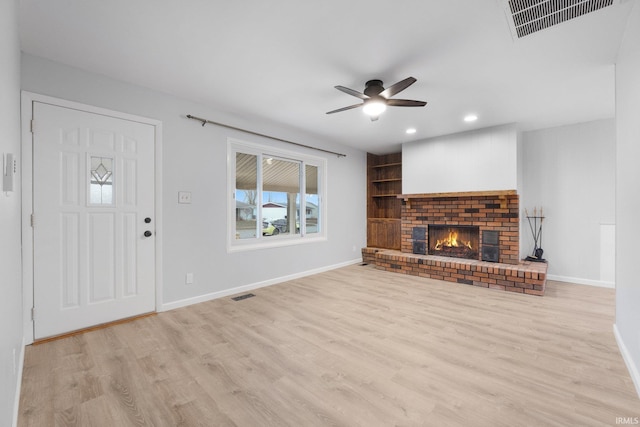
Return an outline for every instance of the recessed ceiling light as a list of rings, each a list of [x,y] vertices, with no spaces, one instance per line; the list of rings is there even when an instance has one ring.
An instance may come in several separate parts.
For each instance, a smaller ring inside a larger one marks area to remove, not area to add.
[[[416,133],[416,129],[414,128],[408,128],[407,130],[406,128],[406,133],[409,134],[414,134]]]
[[[473,122],[477,120],[478,119],[477,115],[473,114],[469,114],[464,117],[464,121],[467,122]]]

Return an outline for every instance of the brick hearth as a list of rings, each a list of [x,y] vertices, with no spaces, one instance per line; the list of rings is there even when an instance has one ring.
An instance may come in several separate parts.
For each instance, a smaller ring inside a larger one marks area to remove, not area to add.
[[[438,256],[410,254],[392,250],[372,248],[363,248],[363,261],[368,264],[374,265],[379,269],[392,272],[406,274],[493,289],[542,296],[545,290],[547,267],[547,263],[524,262],[514,265]]]

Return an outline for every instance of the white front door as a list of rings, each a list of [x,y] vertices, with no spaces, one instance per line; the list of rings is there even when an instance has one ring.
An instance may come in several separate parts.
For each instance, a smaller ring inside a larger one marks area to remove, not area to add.
[[[39,339],[153,311],[155,307],[154,179],[154,126],[137,122],[39,102],[33,102],[33,163],[34,338]]]

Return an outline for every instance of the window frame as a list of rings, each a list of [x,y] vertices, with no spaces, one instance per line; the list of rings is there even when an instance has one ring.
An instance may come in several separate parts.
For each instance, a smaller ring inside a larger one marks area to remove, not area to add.
[[[327,184],[327,160],[324,158],[298,152],[277,148],[262,144],[244,141],[234,138],[227,138],[227,252],[235,252],[319,242],[327,240],[327,199],[326,194]],[[300,207],[300,234],[282,234],[275,236],[263,236],[261,232],[263,217],[263,185],[262,162],[265,157],[279,158],[300,163],[299,191],[300,197],[299,203]],[[256,238],[236,239],[236,153],[240,153],[257,156],[257,188],[258,196],[256,220]],[[317,179],[319,208],[318,217],[318,232],[306,233],[306,209],[307,205],[306,194],[306,165],[316,166],[318,175]]]

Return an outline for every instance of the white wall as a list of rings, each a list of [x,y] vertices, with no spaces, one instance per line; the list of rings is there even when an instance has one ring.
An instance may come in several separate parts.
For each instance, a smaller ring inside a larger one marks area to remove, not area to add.
[[[427,139],[403,144],[402,150],[403,156],[403,194],[478,191],[513,190],[518,188],[517,132],[515,125],[505,125]]]
[[[278,279],[361,259],[360,251],[366,244],[366,153],[335,143],[320,140],[293,128],[282,128],[248,118],[229,115],[183,99],[117,81],[29,55],[22,55],[22,86],[24,90],[161,120],[163,124],[163,206],[164,234],[163,298],[165,303],[174,306],[237,287]],[[262,133],[348,154],[344,158],[309,150],[305,153],[327,158],[328,164],[328,240],[324,242],[228,254],[226,250],[226,157],[227,137],[271,145],[291,150],[296,148],[287,144],[212,125],[203,128],[200,123],[185,118],[186,113]],[[192,205],[177,205],[177,191],[192,191]],[[188,272],[194,274],[194,284],[185,286],[185,276]]]
[[[613,119],[608,119],[523,133],[523,196],[521,200],[521,212],[526,207],[531,215],[534,207],[543,207],[546,218],[543,225],[542,244],[545,259],[549,261],[548,275],[550,279],[609,286],[614,286],[601,266],[614,259],[614,246],[607,246],[608,240],[601,240],[601,233],[605,236],[615,223],[615,123]],[[529,226],[523,215],[520,227],[523,256],[532,253],[533,240]]]
[[[640,146],[640,3],[636,2],[629,18],[623,42],[620,49],[616,64],[616,128],[617,132],[616,217],[617,230],[616,243],[616,333],[621,350],[640,396],[640,277],[637,268],[639,251],[637,245],[640,235]]]
[[[17,364],[20,359],[22,343],[21,240],[20,181],[18,172],[14,193],[0,192],[0,285],[2,289],[2,298],[0,298],[0,425],[9,427],[12,423],[16,393],[19,377]],[[20,154],[20,120],[19,116],[20,94],[20,56],[17,26],[18,0],[0,1],[0,156],[9,153]]]

